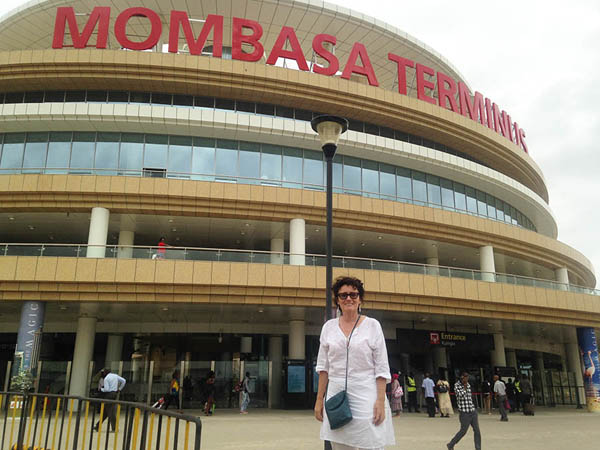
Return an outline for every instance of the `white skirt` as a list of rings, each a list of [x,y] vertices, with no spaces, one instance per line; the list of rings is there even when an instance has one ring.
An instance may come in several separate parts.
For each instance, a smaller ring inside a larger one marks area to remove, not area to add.
[[[320,435],[321,439],[343,444],[353,447],[368,449],[378,449],[388,445],[395,445],[395,439],[391,411],[387,397],[385,401],[385,420],[378,427],[373,424],[373,411],[377,395],[377,388],[375,379],[367,380],[361,380],[348,378],[347,394],[353,418],[351,422],[336,430],[331,430],[325,410]],[[326,397],[327,399],[344,389],[344,378],[330,378]]]

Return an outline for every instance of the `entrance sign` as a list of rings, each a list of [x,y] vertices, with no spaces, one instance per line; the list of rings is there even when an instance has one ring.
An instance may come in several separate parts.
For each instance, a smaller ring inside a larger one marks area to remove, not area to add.
[[[488,351],[493,349],[493,336],[485,334],[478,334],[451,332],[432,331],[405,329],[396,329],[396,335],[397,343],[404,348],[425,351],[441,346],[461,352],[474,351]]]
[[[500,111],[498,105],[477,91],[472,96],[465,84],[431,68],[390,52],[387,59],[396,64],[398,92],[403,95],[407,94],[406,68],[415,68],[418,99],[462,115],[493,130],[518,146],[527,153],[526,133],[505,111]],[[300,70],[312,72],[332,77],[339,72],[340,62],[333,52],[325,49],[325,42],[331,48],[337,44],[337,37],[327,34],[316,34],[312,41],[312,50],[325,61],[325,65],[314,64],[310,69],[293,27],[283,26],[266,60],[266,64],[275,65],[279,58],[294,60]],[[56,14],[52,48],[59,49],[65,46],[65,34],[68,27],[73,47],[78,49],[87,47],[93,33],[97,28],[95,47],[102,50],[107,47],[111,15],[111,7],[94,7],[81,33],[79,29],[73,7],[58,7]],[[119,13],[114,23],[114,36],[123,49],[140,51],[151,49],[157,45],[162,35],[163,27],[160,15],[151,9],[142,7],[131,7]],[[224,21],[224,16],[210,14],[206,16],[203,27],[197,39],[194,36],[187,12],[173,10],[170,14],[168,41],[168,53],[179,53],[180,30],[192,55],[201,55],[210,34],[213,38],[212,57],[222,57]],[[260,23],[249,19],[232,17],[231,59],[253,62],[259,61],[266,53],[262,43],[263,29]],[[354,75],[365,76],[370,86],[380,86],[366,47],[358,42],[354,42],[340,77],[348,80]],[[127,24],[134,17],[147,19],[150,24],[150,31],[146,39],[140,42],[130,40],[127,34]],[[438,99],[433,96],[436,89],[438,93]]]

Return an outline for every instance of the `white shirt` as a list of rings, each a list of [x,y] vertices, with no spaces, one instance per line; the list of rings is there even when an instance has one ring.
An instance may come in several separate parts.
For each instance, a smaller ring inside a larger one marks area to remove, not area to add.
[[[426,389],[425,390],[425,397],[435,397],[434,390],[434,382],[429,378],[425,378],[422,383],[422,388]]]
[[[104,377],[104,384],[101,392],[116,392],[122,390],[126,383],[126,380],[118,375],[113,373],[110,373]]]
[[[501,380],[497,380],[494,385],[494,392],[498,394],[498,396],[506,396],[506,389],[505,385]]]

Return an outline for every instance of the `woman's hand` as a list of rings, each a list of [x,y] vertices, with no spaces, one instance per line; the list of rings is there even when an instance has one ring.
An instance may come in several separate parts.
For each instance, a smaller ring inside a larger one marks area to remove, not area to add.
[[[315,417],[318,421],[323,422],[323,410],[324,406],[322,398],[317,398],[314,409],[314,413]]]
[[[374,425],[378,426],[379,425],[384,422],[385,416],[385,400],[383,399],[378,399],[375,403],[374,407],[373,420]]]

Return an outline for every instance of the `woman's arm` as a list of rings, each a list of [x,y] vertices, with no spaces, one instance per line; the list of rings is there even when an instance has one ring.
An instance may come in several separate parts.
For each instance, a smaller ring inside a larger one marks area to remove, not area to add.
[[[320,371],[319,373],[318,390],[314,410],[315,418],[322,423],[323,419],[324,398],[328,382],[328,372],[324,371]],[[385,386],[384,389],[385,392]]]
[[[376,380],[377,386],[377,398],[374,407],[374,411],[373,422],[376,426],[381,424],[385,418],[385,390],[387,382],[386,378],[382,377],[378,377]]]

